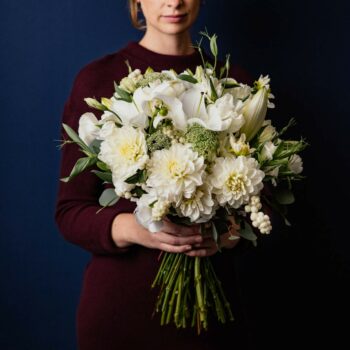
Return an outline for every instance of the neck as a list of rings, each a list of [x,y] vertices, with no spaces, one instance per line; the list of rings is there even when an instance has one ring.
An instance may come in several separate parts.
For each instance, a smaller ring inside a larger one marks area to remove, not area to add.
[[[147,28],[146,32],[142,39],[140,40],[139,44],[148,49],[157,53],[171,55],[185,55],[192,54],[195,50],[192,46],[192,42],[189,30],[182,33],[171,35],[158,32],[151,28]]]

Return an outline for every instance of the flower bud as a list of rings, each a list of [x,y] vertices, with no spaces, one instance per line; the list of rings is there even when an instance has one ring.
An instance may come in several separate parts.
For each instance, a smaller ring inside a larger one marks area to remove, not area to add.
[[[245,123],[241,129],[241,133],[245,133],[247,141],[249,141],[254,137],[261,127],[264,121],[267,112],[268,96],[268,91],[265,87],[261,87],[258,91],[245,102],[245,106],[243,108],[243,115],[245,119]]]

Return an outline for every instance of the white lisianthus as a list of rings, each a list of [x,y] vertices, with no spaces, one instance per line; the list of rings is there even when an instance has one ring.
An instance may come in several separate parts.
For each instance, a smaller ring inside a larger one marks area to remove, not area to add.
[[[115,126],[109,126],[112,128],[109,132],[106,138],[102,141],[99,156],[99,158],[109,166],[115,179],[122,181],[135,174],[137,170],[141,170],[144,169],[149,158],[147,152],[147,147],[144,133],[139,129],[135,129],[130,126],[125,126],[118,128]]]
[[[277,134],[275,127],[274,128],[271,124],[271,120],[265,120],[262,126],[265,127],[259,136],[259,142],[262,143],[269,141],[271,141]]]
[[[181,198],[178,204],[175,208],[177,213],[180,217],[186,217],[190,218],[191,222],[197,222],[195,223],[205,222],[209,221],[215,213],[217,205],[216,201],[213,198],[211,192],[211,187],[207,182],[202,185],[197,187],[193,193],[190,198]]]
[[[157,150],[153,153],[152,157],[147,165],[148,173],[148,178],[146,182],[146,185],[154,189],[159,196],[171,202],[177,202],[181,197],[190,198],[197,186],[201,185],[203,182],[203,175],[205,171],[205,167],[204,158],[192,150],[189,144],[181,144],[175,143],[168,149]]]
[[[299,155],[295,154],[293,154],[290,158],[288,164],[289,169],[295,174],[300,174],[303,170],[303,164],[302,159]]]
[[[122,79],[120,83],[120,87],[130,93],[132,93],[136,90],[138,82],[142,79],[143,79],[143,75],[141,73],[140,69],[135,69],[134,71],[130,72],[128,76]]]
[[[100,140],[103,140],[109,137],[114,133],[116,126],[115,121],[111,120],[105,119],[107,121],[103,121],[103,123],[98,136],[97,138]]]
[[[163,225],[162,220],[155,220],[153,216],[152,209],[151,205],[158,201],[159,199],[155,193],[152,191],[149,193],[143,194],[137,201],[137,206],[134,211],[135,217],[139,224],[140,224],[151,232],[156,232],[160,231]]]
[[[229,157],[224,158],[220,157],[216,159],[212,174],[210,176],[210,180],[213,187],[213,190],[220,205],[223,205],[227,203],[234,208],[238,208],[242,205],[247,203],[252,195],[258,194],[263,187],[262,181],[265,175],[264,172],[259,169],[259,164],[255,159],[242,156],[237,157],[239,158]]]
[[[100,129],[99,130],[98,124],[98,120],[94,114],[90,112],[86,113],[85,113],[80,117],[79,122],[78,134],[85,144],[89,146],[97,137]]]
[[[264,145],[260,155],[262,160],[272,160],[273,158],[273,156],[277,148],[277,146],[275,146],[273,142],[269,141],[266,141]]]

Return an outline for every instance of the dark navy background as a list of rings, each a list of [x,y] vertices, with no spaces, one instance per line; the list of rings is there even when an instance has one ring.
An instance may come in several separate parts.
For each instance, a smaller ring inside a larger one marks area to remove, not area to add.
[[[206,0],[193,34],[207,26],[209,33],[218,33],[220,53],[231,52],[231,63],[241,65],[256,78],[261,74],[270,74],[272,90],[276,97],[276,109],[270,113],[275,125],[282,126],[292,115],[299,122],[289,135],[303,135],[312,145],[304,154],[306,181],[296,187],[297,203],[290,214],[294,225],[291,230],[282,229],[261,240],[259,248],[240,262],[241,276],[248,317],[260,340],[271,344],[282,336],[281,348],[293,342],[298,345],[303,335],[312,344],[330,339],[334,345],[341,334],[340,314],[348,315],[345,308],[346,283],[349,277],[348,229],[349,143],[349,67],[350,57],[348,35],[350,5],[344,0],[325,2],[310,0],[281,1],[277,0],[218,1]],[[89,258],[89,253],[64,241],[57,230],[53,219],[59,163],[58,143],[61,113],[75,76],[80,68],[92,60],[118,50],[130,40],[139,40],[143,34],[131,27],[125,1],[101,0],[20,1],[2,0],[0,17],[1,47],[0,71],[1,83],[1,186],[0,217],[1,221],[0,288],[0,349],[68,350],[76,348],[75,329],[75,309],[78,301],[84,267]]]

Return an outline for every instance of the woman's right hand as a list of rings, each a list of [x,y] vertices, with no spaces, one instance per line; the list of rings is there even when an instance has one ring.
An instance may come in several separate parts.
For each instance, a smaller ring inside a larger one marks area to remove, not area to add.
[[[194,245],[203,242],[203,238],[199,232],[200,224],[194,224],[190,226],[180,225],[173,223],[167,218],[163,219],[163,225],[161,231],[154,233],[151,232],[138,223],[135,217],[132,213],[120,213],[115,218],[112,225],[112,237],[116,245],[121,248],[129,246],[133,244],[138,244],[146,247],[160,250],[172,253],[183,253],[191,250]]]

